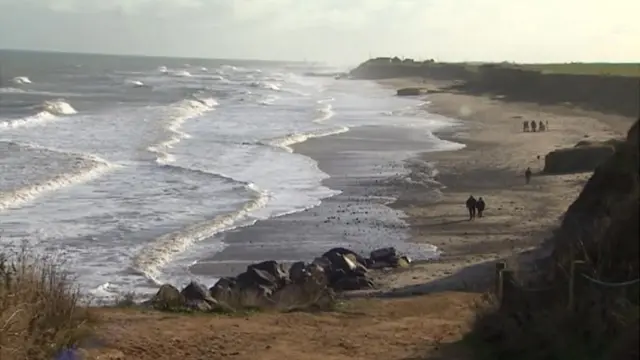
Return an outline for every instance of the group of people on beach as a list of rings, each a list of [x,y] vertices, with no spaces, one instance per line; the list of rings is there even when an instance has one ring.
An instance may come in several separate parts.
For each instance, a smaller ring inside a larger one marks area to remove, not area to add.
[[[481,217],[483,216],[483,212],[485,209],[486,205],[482,197],[480,197],[476,200],[473,196],[474,195],[470,195],[466,202],[466,206],[468,210],[469,214],[469,220],[471,220],[475,219],[477,214],[477,217]]]
[[[549,128],[548,120],[543,123],[542,121],[536,122],[535,120],[531,120],[530,122],[525,120],[523,123],[523,132],[534,132],[538,131],[540,132],[548,130]]]

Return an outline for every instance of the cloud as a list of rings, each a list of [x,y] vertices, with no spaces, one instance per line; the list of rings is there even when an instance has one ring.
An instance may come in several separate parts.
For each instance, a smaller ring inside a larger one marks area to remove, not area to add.
[[[99,52],[117,52],[190,56],[349,60],[355,62],[371,54],[454,60],[583,61],[608,60],[612,61],[640,59],[640,24],[635,17],[640,11],[640,3],[636,0],[584,0],[579,3],[572,0],[225,0],[0,0],[0,47],[39,48]]]

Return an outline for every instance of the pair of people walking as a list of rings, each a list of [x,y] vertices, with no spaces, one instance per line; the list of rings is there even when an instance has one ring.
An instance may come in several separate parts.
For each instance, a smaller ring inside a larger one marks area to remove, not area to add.
[[[472,220],[476,218],[476,216],[481,217],[483,216],[483,212],[485,209],[486,205],[482,197],[480,197],[476,200],[472,195],[467,199],[466,204],[466,206],[468,210],[469,214],[469,220]]]

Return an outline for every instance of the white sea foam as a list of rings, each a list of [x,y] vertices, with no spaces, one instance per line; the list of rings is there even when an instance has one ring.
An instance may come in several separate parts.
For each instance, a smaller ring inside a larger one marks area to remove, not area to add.
[[[77,113],[75,109],[70,104],[63,100],[53,100],[51,101],[45,101],[38,107],[41,111],[34,115],[22,118],[0,121],[0,128],[8,129],[41,125],[59,118],[62,116],[72,115]]]

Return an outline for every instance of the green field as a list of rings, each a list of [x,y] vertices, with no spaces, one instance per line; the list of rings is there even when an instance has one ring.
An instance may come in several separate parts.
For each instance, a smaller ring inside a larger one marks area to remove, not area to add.
[[[537,70],[546,73],[578,74],[593,75],[606,75],[625,76],[640,77],[640,63],[561,63],[557,64],[514,64],[514,66],[527,69]]]
[[[367,62],[375,63],[380,63],[391,66],[398,66],[419,67],[423,66],[436,67],[450,65],[456,65],[465,67],[468,71],[476,72],[481,65],[495,65],[506,68],[516,68],[539,71],[547,73],[586,75],[600,75],[621,76],[640,77],[640,63],[583,63],[577,62],[571,63],[523,64],[506,62],[500,63],[466,62],[453,63],[439,62],[429,62],[415,61],[408,59],[401,62],[390,63],[387,57],[383,59],[371,59]]]

